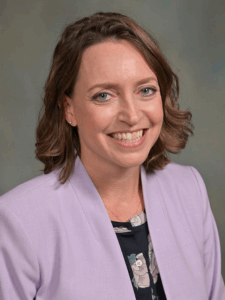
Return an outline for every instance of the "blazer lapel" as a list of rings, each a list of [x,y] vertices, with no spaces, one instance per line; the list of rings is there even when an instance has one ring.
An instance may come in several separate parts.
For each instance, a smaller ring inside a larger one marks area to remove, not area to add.
[[[129,275],[119,243],[111,222],[102,200],[96,188],[87,172],[78,156],[75,163],[75,169],[70,179],[71,184],[73,185],[74,189],[87,220],[87,224],[90,226],[93,236],[99,247],[99,251],[106,251],[110,257],[111,263],[110,267],[113,269],[117,268],[118,280],[115,284],[116,290],[121,291],[121,295],[125,294],[127,296],[122,299],[135,300],[135,296],[132,285]],[[107,273],[110,274],[110,270],[107,270]]]
[[[145,204],[147,221],[155,255],[167,300],[191,300],[207,299],[206,289],[204,289],[204,280],[203,276],[204,272],[202,260],[192,234],[188,225],[182,217],[182,209],[180,216],[176,218],[176,212],[180,209],[176,202],[180,204],[183,200],[179,198],[182,193],[177,194],[175,190],[171,189],[168,182],[164,179],[162,181],[160,174],[161,170],[151,174],[146,174],[144,167],[141,165],[141,172],[143,193]],[[190,216],[189,222],[191,222],[191,211]],[[182,190],[182,187],[177,186]]]

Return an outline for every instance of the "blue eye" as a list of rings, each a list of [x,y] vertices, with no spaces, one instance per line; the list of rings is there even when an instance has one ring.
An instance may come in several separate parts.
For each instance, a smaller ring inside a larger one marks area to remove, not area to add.
[[[104,98],[104,94],[106,97],[106,95],[110,95],[109,93],[103,92],[101,93],[99,93],[93,96],[92,99],[95,100],[97,99],[97,101],[104,102],[108,101],[109,99]],[[144,94],[144,96],[150,96],[154,94],[156,94],[154,93],[158,90],[156,88],[152,87],[147,87],[145,88],[144,88],[140,91],[148,90],[152,92],[150,93]],[[103,98],[100,97],[103,96]]]
[[[100,93],[95,95],[91,98],[95,100],[96,99],[100,99],[100,101],[104,101],[108,99],[101,99],[100,96],[105,95],[110,95],[107,93]]]
[[[149,93],[144,95],[148,96],[155,93],[157,90],[155,88],[145,87],[147,88],[143,88],[142,91],[145,90],[149,90],[153,93],[149,94]]]

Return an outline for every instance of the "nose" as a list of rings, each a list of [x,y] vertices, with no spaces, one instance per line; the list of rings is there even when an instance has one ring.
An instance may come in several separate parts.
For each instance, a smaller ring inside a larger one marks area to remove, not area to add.
[[[138,123],[140,116],[140,110],[138,101],[136,100],[134,96],[125,96],[127,97],[123,97],[120,102],[120,106],[119,111],[118,118],[121,122],[125,122],[130,125],[134,125]]]

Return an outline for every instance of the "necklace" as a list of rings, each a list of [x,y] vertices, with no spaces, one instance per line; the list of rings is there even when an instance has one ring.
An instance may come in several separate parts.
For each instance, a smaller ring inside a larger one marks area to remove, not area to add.
[[[135,213],[136,216],[139,207],[143,200],[143,195],[141,187],[141,184],[139,189],[140,197],[140,202],[138,204],[137,209]],[[117,219],[118,219],[122,220],[112,211],[104,204],[106,208],[107,209],[117,217]]]

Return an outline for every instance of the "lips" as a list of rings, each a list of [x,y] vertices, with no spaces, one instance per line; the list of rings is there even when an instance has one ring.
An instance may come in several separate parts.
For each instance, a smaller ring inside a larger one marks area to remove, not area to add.
[[[137,132],[143,130],[143,136],[148,129],[149,128],[140,128],[142,129],[138,129],[133,131],[119,131],[108,134],[108,135],[112,137],[114,135],[112,134],[121,133],[119,134],[126,133],[131,133],[131,134],[135,132]]]
[[[140,136],[136,138],[131,140],[129,134],[126,139],[122,138],[121,140],[121,134],[117,135],[113,135],[112,138],[109,134],[114,144],[115,143],[120,146],[127,148],[127,149],[132,148],[136,148],[141,146],[144,142],[146,138],[147,133],[146,133],[148,129],[142,129],[143,133],[142,136]]]

